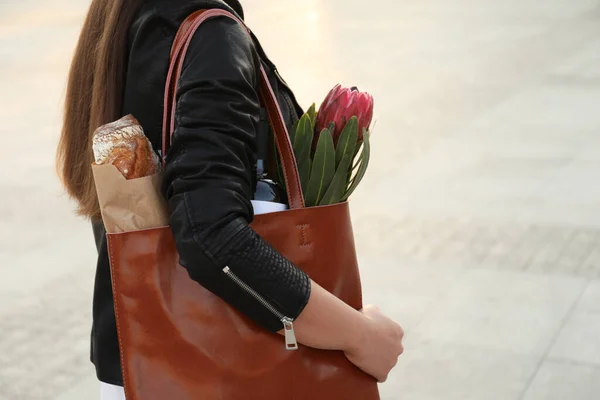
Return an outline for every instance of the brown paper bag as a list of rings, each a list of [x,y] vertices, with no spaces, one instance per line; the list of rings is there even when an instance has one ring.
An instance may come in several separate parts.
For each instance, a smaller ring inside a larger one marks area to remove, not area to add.
[[[141,178],[127,180],[114,165],[109,164],[105,165],[92,165],[95,183],[103,220],[107,233],[119,233],[168,226],[168,210],[166,202],[161,193],[160,188],[162,180],[162,172]]]

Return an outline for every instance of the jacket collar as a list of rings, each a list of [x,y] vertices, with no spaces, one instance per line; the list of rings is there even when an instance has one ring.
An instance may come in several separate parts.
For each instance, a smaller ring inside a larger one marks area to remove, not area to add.
[[[224,0],[224,4],[225,3],[235,11],[242,20],[244,19],[244,15],[242,6],[238,0]]]
[[[169,7],[178,8],[182,6],[186,9],[191,8],[191,9],[214,8],[220,8],[235,13],[240,19],[244,19],[243,9],[239,0],[142,0],[143,2],[150,3],[155,2],[169,5]]]
[[[220,5],[222,8],[232,10],[243,20],[244,19],[244,15],[242,6],[239,0],[202,0],[201,3],[205,3],[209,5],[213,5],[215,6]]]

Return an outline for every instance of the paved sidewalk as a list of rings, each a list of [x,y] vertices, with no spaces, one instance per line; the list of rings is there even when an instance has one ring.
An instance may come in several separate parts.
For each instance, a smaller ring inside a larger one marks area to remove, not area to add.
[[[600,69],[600,0],[555,0],[457,1],[429,0],[416,2],[374,1],[372,10],[356,0],[296,1],[244,0],[248,21],[304,105],[320,100],[335,82],[357,85],[375,95],[377,124],[373,138],[373,161],[368,175],[353,199],[352,207],[367,301],[378,304],[406,328],[406,353],[382,390],[383,400],[597,400],[600,392],[600,189]],[[88,2],[81,0],[0,2],[0,131],[4,148],[0,168],[0,400],[76,400],[97,398],[99,388],[88,360],[91,299],[95,262],[92,235],[87,223],[72,216],[73,205],[63,196],[52,165],[60,124],[60,109],[69,61]]]

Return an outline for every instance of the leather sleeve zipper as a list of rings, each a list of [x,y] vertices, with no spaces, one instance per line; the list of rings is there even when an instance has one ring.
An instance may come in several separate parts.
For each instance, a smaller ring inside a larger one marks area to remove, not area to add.
[[[284,328],[286,349],[289,350],[297,350],[298,346],[293,325],[293,319],[285,316],[284,314],[279,311],[261,295],[242,280],[227,266],[222,270],[233,282],[250,295],[279,319],[282,323]]]

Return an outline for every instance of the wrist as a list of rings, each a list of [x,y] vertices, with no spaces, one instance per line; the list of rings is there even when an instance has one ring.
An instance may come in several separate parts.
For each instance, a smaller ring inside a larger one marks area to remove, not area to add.
[[[365,316],[362,312],[357,312],[358,316],[356,320],[351,329],[349,329],[350,333],[348,336],[348,341],[346,344],[346,348],[343,350],[348,353],[357,353],[361,347],[363,347],[365,342],[370,336],[369,332],[370,332],[372,328],[370,319]]]

